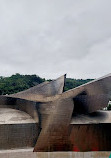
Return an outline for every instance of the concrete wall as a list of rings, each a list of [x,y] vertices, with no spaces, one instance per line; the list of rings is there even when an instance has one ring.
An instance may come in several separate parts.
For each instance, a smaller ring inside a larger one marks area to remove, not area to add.
[[[37,124],[33,123],[29,123],[25,124],[0,124],[0,150],[3,149],[19,148],[34,147],[35,144],[37,139],[37,134],[38,128]]]
[[[72,146],[72,151],[79,151],[83,152],[92,151],[111,151],[111,124],[106,123],[104,124],[85,124],[79,125],[81,124],[77,125],[78,124],[74,125],[70,125],[70,131],[71,131],[70,135],[70,139]]]
[[[36,143],[39,130],[39,120],[35,102],[29,101],[22,99],[13,98],[5,96],[0,96],[0,108],[5,108],[16,109],[25,112],[31,116],[35,123],[32,123],[33,121],[30,123],[17,123],[15,120],[15,124],[9,124],[11,123],[5,124],[4,121],[1,125],[0,123],[0,149],[4,149],[19,148],[30,147],[34,147],[35,143]],[[6,113],[6,114],[8,118],[8,113]],[[25,117],[24,119],[26,119]]]

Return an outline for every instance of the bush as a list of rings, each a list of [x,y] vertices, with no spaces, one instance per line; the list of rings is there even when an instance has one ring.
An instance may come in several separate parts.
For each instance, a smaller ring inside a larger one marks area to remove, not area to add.
[[[111,110],[111,100],[108,104],[107,110]]]

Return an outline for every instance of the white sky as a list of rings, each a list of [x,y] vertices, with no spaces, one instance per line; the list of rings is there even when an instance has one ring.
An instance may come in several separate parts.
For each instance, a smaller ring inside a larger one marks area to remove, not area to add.
[[[16,73],[27,74],[35,74],[41,77],[50,78],[56,78],[65,73],[67,73],[67,77],[78,78],[96,78],[102,76],[106,74],[111,73],[111,0],[0,0],[0,76],[8,76]]]

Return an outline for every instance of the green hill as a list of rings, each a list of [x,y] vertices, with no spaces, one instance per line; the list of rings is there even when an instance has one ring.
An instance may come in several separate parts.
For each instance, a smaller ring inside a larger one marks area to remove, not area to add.
[[[2,95],[15,93],[21,91],[22,91],[29,88],[41,83],[45,81],[46,80],[39,77],[40,76],[32,75],[21,75],[17,73],[18,74],[13,75],[10,77],[0,77],[0,96],[2,93]]]
[[[16,73],[18,74],[13,75],[9,77],[2,77],[1,75],[0,80],[0,95],[11,94],[21,91],[22,91],[29,88],[41,83],[47,80],[44,80],[46,79],[40,77],[36,75],[23,75]],[[64,90],[66,91],[73,88],[88,82],[92,80],[93,79],[85,79],[87,80],[79,79],[75,79],[67,78],[66,81],[65,85],[65,89]]]
[[[87,80],[80,79],[76,79],[66,78],[65,89],[64,90],[66,91],[73,88],[77,87],[88,82],[92,81],[94,79],[85,79]]]

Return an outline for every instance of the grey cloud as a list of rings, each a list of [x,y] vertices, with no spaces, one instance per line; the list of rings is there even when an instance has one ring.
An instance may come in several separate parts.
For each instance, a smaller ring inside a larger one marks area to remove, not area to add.
[[[69,77],[80,78],[95,78],[110,72],[110,58],[111,44],[109,39],[111,38],[111,19],[110,21],[111,11],[110,7],[111,5],[111,0],[76,0],[78,1],[70,0],[71,1],[65,0],[26,0],[1,0],[0,3],[0,75],[10,75],[17,72],[26,74],[32,74],[34,73],[43,77],[50,78],[55,78],[64,73],[67,73]]]

